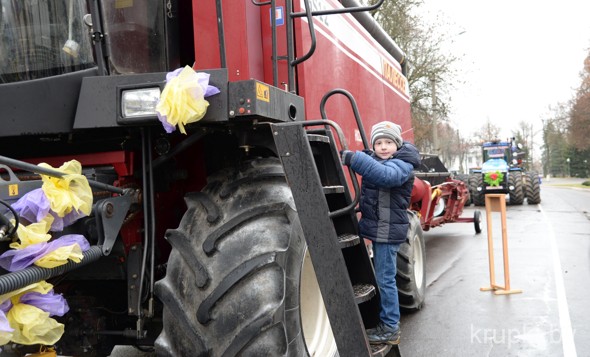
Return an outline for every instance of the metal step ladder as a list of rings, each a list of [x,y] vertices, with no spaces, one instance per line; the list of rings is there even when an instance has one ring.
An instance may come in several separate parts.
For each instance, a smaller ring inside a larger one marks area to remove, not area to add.
[[[365,328],[373,328],[379,321],[379,296],[373,267],[364,240],[359,237],[355,207],[358,201],[352,199],[334,139],[333,133],[328,127],[335,129],[342,147],[348,148],[338,124],[328,120],[312,121],[270,124],[276,146],[285,171],[287,180],[291,188],[304,234],[339,352],[341,357],[380,356],[400,356],[398,346],[384,345],[370,345],[365,332]],[[353,174],[352,183],[357,196],[359,190],[356,178]],[[308,130],[304,127],[321,126],[321,129]]]

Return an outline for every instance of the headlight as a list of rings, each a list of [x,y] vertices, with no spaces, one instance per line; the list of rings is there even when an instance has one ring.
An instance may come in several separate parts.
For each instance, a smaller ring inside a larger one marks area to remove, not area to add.
[[[160,97],[160,87],[154,88],[145,88],[141,89],[125,90],[122,93],[121,108],[122,118],[130,118],[150,116],[156,116],[156,106]]]

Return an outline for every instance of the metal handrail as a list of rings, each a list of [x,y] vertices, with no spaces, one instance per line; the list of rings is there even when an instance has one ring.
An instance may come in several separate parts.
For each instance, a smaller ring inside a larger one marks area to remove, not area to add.
[[[343,150],[349,150],[348,144],[341,128],[337,123],[331,120],[323,118],[322,120],[311,120],[300,122],[296,122],[304,127],[313,126],[324,126],[328,125],[332,127],[336,132],[339,141]],[[337,217],[346,213],[353,212],[355,207],[357,206],[360,198],[359,191],[360,191],[359,186],[358,180],[353,170],[349,166],[348,169],[350,174],[354,192],[354,198],[351,203],[347,206],[343,208],[339,209],[335,211],[329,212],[329,217],[332,218]]]
[[[311,42],[310,47],[307,53],[300,57],[290,62],[291,66],[295,66],[305,61],[311,57],[315,51],[317,45],[317,41],[316,37],[315,28],[313,21],[313,14],[310,8],[309,4],[309,0],[304,0],[305,8],[306,8],[305,15],[307,19],[308,27],[311,38]],[[290,18],[295,18],[294,13],[290,14]]]
[[[344,8],[340,9],[315,11],[311,12],[312,16],[328,15],[337,14],[350,13],[359,12],[372,11],[377,9],[383,4],[384,0],[380,0],[380,1],[373,5],[369,6],[363,6]],[[293,13],[291,17],[301,17],[306,16],[306,12]],[[306,5],[306,11],[307,9],[307,3]]]
[[[225,35],[224,32],[223,17],[222,0],[216,0],[216,9],[217,17],[219,49],[220,53],[220,64],[221,68],[227,68],[226,59]]]
[[[346,90],[341,88],[336,88],[326,93],[322,98],[320,105],[320,111],[322,118],[326,119],[327,117],[325,110],[325,105],[328,99],[332,96],[336,94],[341,94],[346,96],[349,100],[351,104],[357,125],[358,129],[359,129],[364,149],[369,149],[368,140],[366,136],[360,115],[356,102],[352,94]]]
[[[305,11],[301,12],[293,12],[293,1],[287,0],[285,3],[286,12],[288,17],[288,22],[286,30],[287,40],[287,54],[286,58],[289,65],[287,85],[290,92],[295,93],[297,92],[295,81],[294,67],[310,58],[316,50],[317,42],[315,27],[313,20],[313,16],[321,16],[337,14],[353,13],[371,11],[378,9],[383,4],[384,0],[379,0],[376,4],[369,6],[364,6],[348,7],[339,9],[312,11],[309,5],[309,0],[304,0]],[[306,53],[298,58],[294,58],[293,29],[293,20],[302,17],[306,17],[311,41],[310,47]],[[278,87],[278,61],[276,33],[276,0],[261,1],[251,0],[251,3],[256,6],[271,5],[272,50],[273,76],[273,86]],[[220,9],[218,10],[218,23],[222,21]],[[218,8],[220,7],[221,0],[217,0]],[[222,35],[222,27],[220,30],[220,38]],[[223,46],[222,42],[219,47]]]

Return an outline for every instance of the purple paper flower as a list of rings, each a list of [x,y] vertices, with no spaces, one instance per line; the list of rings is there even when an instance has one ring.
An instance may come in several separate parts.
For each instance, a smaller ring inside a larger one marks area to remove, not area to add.
[[[29,266],[42,257],[52,252],[58,248],[74,244],[78,244],[83,252],[89,249],[90,246],[87,240],[82,235],[74,234],[69,235],[65,235],[55,240],[48,242],[43,242],[31,245],[19,250],[9,250],[0,255],[0,267],[11,272],[21,270]]]
[[[12,303],[10,299],[8,299],[4,301],[0,304],[0,311],[6,313],[12,308]]]
[[[19,215],[30,222],[35,223],[40,222],[49,213],[50,207],[50,203],[42,189],[38,188],[27,193],[16,202],[12,206]]]
[[[74,209],[63,217],[60,217],[50,209],[50,202],[42,189],[40,188],[29,192],[22,197],[15,203],[12,206],[19,215],[21,217],[32,223],[36,223],[40,221],[50,213],[54,219],[51,226],[50,231],[55,232],[59,232],[79,219],[87,215],[79,211]]]
[[[0,331],[5,332],[13,332],[14,330],[15,329],[11,328],[4,311],[0,311]]]
[[[167,116],[163,115],[161,115],[158,111],[157,113],[158,119],[160,120],[166,133],[172,133],[176,128],[172,125],[167,122]]]
[[[38,292],[29,292],[22,295],[19,302],[37,307],[42,310],[48,312],[52,316],[62,316],[66,314],[69,310],[69,306],[63,296],[59,294],[55,294],[53,290],[50,290],[47,294],[43,294]]]
[[[14,330],[15,329],[11,328],[6,316],[6,315],[13,305],[10,299],[7,299],[0,304],[0,331],[5,332],[13,332]]]

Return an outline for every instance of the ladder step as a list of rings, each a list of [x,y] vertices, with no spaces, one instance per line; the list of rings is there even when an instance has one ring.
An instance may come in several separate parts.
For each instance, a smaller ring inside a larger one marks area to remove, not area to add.
[[[344,186],[338,185],[334,185],[336,186],[323,186],[324,194],[333,194],[344,193],[345,191],[345,190]]]
[[[308,141],[313,142],[330,143],[330,139],[328,136],[316,134],[307,134]]]
[[[360,243],[360,237],[356,235],[348,233],[344,234],[339,236],[338,237],[339,244],[341,248],[342,249],[349,247],[354,246]]]
[[[374,357],[382,357],[389,356],[396,357],[401,356],[398,345],[390,345],[384,344],[374,345],[370,344],[371,352],[371,356]]]
[[[369,284],[359,284],[353,286],[353,289],[356,303],[359,304],[369,300],[376,295],[376,291],[374,286]]]

